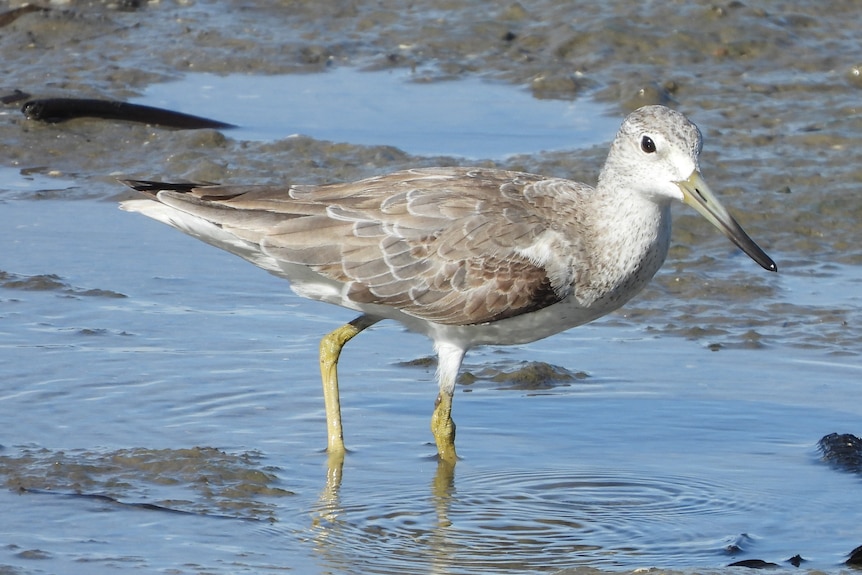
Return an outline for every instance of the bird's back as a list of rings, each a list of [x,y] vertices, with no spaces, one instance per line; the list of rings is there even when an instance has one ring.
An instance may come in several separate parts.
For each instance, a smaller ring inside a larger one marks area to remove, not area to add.
[[[403,319],[404,315],[444,326],[467,326],[493,323],[540,310],[583,292],[586,299],[598,297],[591,286],[598,278],[595,263],[594,232],[589,229],[593,188],[572,181],[501,170],[454,168],[428,168],[398,172],[354,182],[313,186],[214,186],[168,185],[150,182],[129,182],[130,186],[149,194],[152,199],[125,201],[123,209],[138,211],[249,260],[268,271],[287,278],[301,295],[384,317]],[[573,316],[572,325],[582,322]]]

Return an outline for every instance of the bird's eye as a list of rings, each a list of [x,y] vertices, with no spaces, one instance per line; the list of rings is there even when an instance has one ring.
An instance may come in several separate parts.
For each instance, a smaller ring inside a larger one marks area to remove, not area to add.
[[[641,147],[642,151],[648,154],[656,153],[656,146],[653,140],[648,136],[643,136],[641,142]]]

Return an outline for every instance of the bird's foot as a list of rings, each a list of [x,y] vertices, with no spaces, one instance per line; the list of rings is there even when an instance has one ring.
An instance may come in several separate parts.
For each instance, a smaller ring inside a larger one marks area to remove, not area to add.
[[[456,427],[454,422],[451,417],[452,401],[452,395],[440,392],[437,397],[434,410],[431,421],[431,429],[435,439],[440,460],[453,464],[458,460],[455,446],[455,433]]]

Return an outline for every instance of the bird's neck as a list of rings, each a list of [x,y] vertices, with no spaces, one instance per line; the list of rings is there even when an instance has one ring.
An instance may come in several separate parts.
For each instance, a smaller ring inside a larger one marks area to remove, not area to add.
[[[610,307],[619,307],[645,286],[662,265],[668,252],[671,224],[669,202],[657,202],[638,193],[617,189],[612,192],[597,194],[595,208],[598,217],[594,218],[596,242],[592,245],[594,257],[604,262],[605,274],[591,279],[590,284],[598,298],[607,299]]]

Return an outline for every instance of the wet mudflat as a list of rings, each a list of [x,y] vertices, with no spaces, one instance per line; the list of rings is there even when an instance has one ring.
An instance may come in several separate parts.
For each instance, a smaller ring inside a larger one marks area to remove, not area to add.
[[[315,106],[314,119],[350,104],[348,77],[367,120],[339,133],[345,120],[299,125],[274,113],[270,122],[231,116],[242,103],[225,97],[223,120],[245,125],[236,131],[172,131],[134,124],[83,120],[48,126],[23,119],[18,101],[0,107],[0,423],[1,573],[123,572],[470,573],[576,572],[582,569],[629,571],[643,567],[716,572],[735,560],[762,559],[795,570],[787,560],[801,554],[803,570],[840,571],[848,553],[862,542],[860,477],[821,463],[816,441],[830,432],[862,434],[862,407],[857,400],[860,369],[860,184],[859,39],[850,26],[853,3],[834,3],[828,14],[809,1],[778,5],[638,6],[620,2],[585,9],[549,2],[492,4],[455,1],[397,11],[383,4],[166,2],[137,5],[75,2],[1,21],[3,89],[47,96],[107,97],[157,105],[194,103],[197,91],[170,91],[170,85],[207,73],[238,84],[263,74],[280,78],[282,106]],[[747,229],[779,262],[778,276],[761,271],[689,211],[677,209],[673,250],[664,269],[640,297],[610,318],[525,347],[474,350],[454,403],[461,456],[454,473],[434,462],[428,420],[436,391],[428,342],[385,323],[350,344],[342,359],[344,413],[349,454],[339,483],[328,473],[316,353],[319,336],[352,317],[349,312],[297,299],[282,281],[168,228],[116,209],[119,176],[232,182],[337,181],[415,165],[480,163],[594,180],[615,127],[629,108],[662,100],[688,113],[705,132],[704,174]],[[379,121],[414,97],[417,117],[445,110],[445,95],[421,96],[447,85],[481,99],[485,82],[489,99],[532,97],[535,107],[564,105],[574,116],[572,145],[560,148],[558,125],[532,130],[505,110],[482,118],[496,145],[470,154],[451,142],[477,141],[476,109],[453,107],[464,119],[432,131]],[[218,89],[207,92],[207,104],[182,111],[220,117]],[[267,109],[254,102],[245,108],[266,119]],[[292,99],[291,88],[321,95]]]

